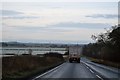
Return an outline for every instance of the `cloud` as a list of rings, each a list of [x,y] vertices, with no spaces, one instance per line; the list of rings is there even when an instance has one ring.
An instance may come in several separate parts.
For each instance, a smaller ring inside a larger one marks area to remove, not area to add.
[[[24,13],[16,11],[10,10],[0,10],[0,14],[3,16],[10,16],[22,14]]]
[[[5,23],[3,23],[3,26],[15,27],[19,29],[23,29],[24,31],[24,29],[33,30],[59,30],[64,31],[74,29],[86,28],[89,29],[100,29],[109,28],[112,26],[110,24],[100,23],[82,23],[68,22],[63,22],[65,23],[60,23],[56,24],[43,26],[39,25],[26,25],[28,26],[18,25],[12,26],[8,25]]]
[[[114,14],[95,14],[93,15],[88,15],[85,17],[97,18],[105,18],[109,19],[118,18],[118,15]]]
[[[2,19],[31,19],[40,18],[37,16],[32,16],[24,15],[26,14],[21,12],[10,10],[0,10],[0,15],[2,15]]]
[[[38,40],[53,40],[68,41],[78,41],[87,40],[91,40],[90,36],[95,33],[103,32],[105,30],[103,29],[89,29],[85,28],[75,29],[67,29],[66,31],[62,31],[62,27],[61,29],[55,29],[53,28],[49,29],[45,28],[47,29],[43,28],[45,29],[39,29],[38,27],[34,28],[36,27],[32,28],[31,26],[31,28],[27,28],[25,29],[24,27],[20,29],[16,27],[4,27],[3,30],[3,37],[4,35],[3,39],[7,39],[20,40],[28,40],[28,41],[33,39]]]
[[[6,16],[3,16],[3,19],[31,19],[40,18],[36,16],[8,16],[10,17]]]
[[[117,12],[117,3],[77,3],[79,2],[73,3],[64,3],[66,2],[60,3],[52,3],[48,1],[47,3],[33,3],[34,1],[31,3],[23,3],[25,2],[19,3],[14,2],[12,3],[4,3],[3,11],[1,8],[1,13],[3,18],[6,18],[2,21],[3,25],[3,39],[6,39],[11,40],[9,39],[18,40],[26,40],[28,41],[33,39],[38,40],[60,40],[67,41],[72,40],[70,41],[87,40],[91,40],[90,36],[95,33],[99,33],[104,31],[104,28],[107,28],[112,26],[108,24],[116,24],[118,20],[116,19],[117,17],[116,15],[112,15],[112,16],[109,14],[116,14]],[[91,15],[94,14],[96,15]]]
[[[64,28],[62,29],[67,28],[69,29],[70,28],[87,28],[92,29],[90,28],[94,29],[93,28],[97,29],[101,29],[110,27],[110,25],[109,24],[99,23],[78,23],[68,22],[66,23],[61,23],[53,25],[49,25],[52,27],[57,27],[55,28],[59,27],[57,28]]]

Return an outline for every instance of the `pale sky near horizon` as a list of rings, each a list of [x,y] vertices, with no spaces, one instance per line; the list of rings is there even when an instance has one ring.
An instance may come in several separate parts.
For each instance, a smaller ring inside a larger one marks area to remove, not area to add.
[[[54,0],[47,2],[49,0],[45,0],[45,2],[41,0],[41,2],[37,2],[30,0],[32,2],[19,2],[12,0],[13,2],[7,2],[7,0],[3,0],[2,4],[2,8],[0,8],[0,14],[2,14],[0,17],[2,17],[2,40],[5,41],[12,41],[31,42],[49,42],[62,43],[66,42],[71,43],[86,43],[93,42],[92,38],[91,40],[91,35],[94,34],[98,34],[104,32],[106,27],[107,29],[114,25],[116,25],[118,22],[117,18],[118,14],[118,2],[80,2],[77,0],[69,0],[72,2],[68,2],[67,0],[59,2],[54,2]],[[59,1],[61,0],[57,0]]]

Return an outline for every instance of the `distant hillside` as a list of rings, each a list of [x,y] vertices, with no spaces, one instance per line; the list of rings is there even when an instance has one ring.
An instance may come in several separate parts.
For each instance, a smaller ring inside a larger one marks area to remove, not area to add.
[[[48,43],[29,43],[15,42],[0,42],[0,46],[5,47],[46,47],[59,48],[66,48],[66,47],[78,45],[79,46],[83,46],[85,44],[78,44],[80,45],[76,44],[62,44],[58,43],[60,44]]]
[[[0,46],[5,47],[24,47],[27,46],[23,43],[15,42],[2,42],[1,41]]]

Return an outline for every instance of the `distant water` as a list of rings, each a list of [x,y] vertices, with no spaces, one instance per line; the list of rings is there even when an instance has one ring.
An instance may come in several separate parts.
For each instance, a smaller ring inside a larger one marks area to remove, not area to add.
[[[0,48],[0,55],[9,54],[15,54],[19,55],[24,54],[28,54],[30,48],[32,51],[32,55],[40,54],[44,54],[50,52],[57,52],[63,54],[66,52],[66,48],[46,48],[32,47],[21,48],[17,47],[3,47],[5,48]]]

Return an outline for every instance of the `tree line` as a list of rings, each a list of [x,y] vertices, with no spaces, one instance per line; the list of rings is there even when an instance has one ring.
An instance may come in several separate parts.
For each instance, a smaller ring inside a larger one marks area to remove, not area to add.
[[[104,60],[115,62],[120,62],[120,24],[113,26],[108,30],[107,29],[105,33],[101,33],[98,35],[92,35],[91,38],[97,42],[94,43],[89,43],[89,44],[84,46],[83,49],[83,55],[90,57],[91,57]]]

